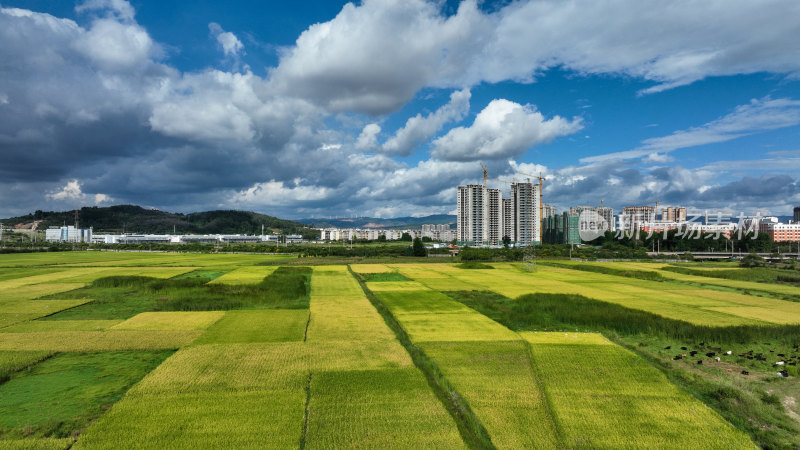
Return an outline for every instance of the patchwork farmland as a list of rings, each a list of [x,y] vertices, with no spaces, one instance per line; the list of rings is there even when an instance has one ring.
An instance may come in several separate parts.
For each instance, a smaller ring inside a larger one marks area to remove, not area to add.
[[[793,300],[800,288],[787,284],[746,282],[672,272],[665,264],[602,263],[613,270],[658,272],[657,281],[570,267],[568,262],[527,271],[518,263],[494,263],[475,270],[448,263],[320,265],[271,255],[202,255],[78,252],[57,254],[0,255],[0,448],[149,448],[210,447],[255,448],[717,448],[792,447],[800,444],[790,399],[796,398],[800,303]]]

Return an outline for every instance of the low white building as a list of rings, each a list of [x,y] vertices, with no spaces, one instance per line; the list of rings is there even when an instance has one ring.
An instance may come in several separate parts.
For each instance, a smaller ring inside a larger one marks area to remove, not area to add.
[[[76,228],[73,226],[63,226],[61,227],[49,227],[45,232],[45,238],[47,242],[71,242],[76,243],[81,242],[92,243],[92,228]]]

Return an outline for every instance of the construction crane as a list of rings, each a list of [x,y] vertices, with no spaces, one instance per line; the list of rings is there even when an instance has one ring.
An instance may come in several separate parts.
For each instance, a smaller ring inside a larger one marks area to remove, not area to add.
[[[480,163],[481,166],[483,170],[483,182],[485,188],[486,186],[487,179],[488,175],[488,172],[486,166],[482,163]]]

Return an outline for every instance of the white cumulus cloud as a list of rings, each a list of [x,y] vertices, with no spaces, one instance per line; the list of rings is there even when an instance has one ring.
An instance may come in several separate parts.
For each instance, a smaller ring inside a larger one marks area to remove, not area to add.
[[[557,137],[575,133],[583,127],[581,118],[575,118],[570,120],[557,116],[547,120],[534,106],[520,104],[503,99],[497,99],[490,102],[476,117],[472,125],[468,127],[455,127],[446,134],[433,142],[434,147],[430,154],[437,159],[455,161],[468,161],[502,159],[519,156],[532,146],[551,141]]]
[[[243,52],[244,46],[242,43],[234,33],[224,31],[218,23],[211,22],[208,26],[211,33],[223,50],[224,54],[227,56],[235,56]]]
[[[435,135],[449,122],[462,120],[469,111],[469,102],[471,95],[468,89],[452,92],[449,102],[427,116],[417,115],[407,120],[406,124],[382,145],[383,152],[392,155],[407,156],[417,146],[423,143]]]
[[[366,125],[363,129],[361,133],[356,140],[355,148],[359,150],[370,150],[374,149],[377,145],[377,136],[381,131],[381,127],[375,123],[371,123]]]

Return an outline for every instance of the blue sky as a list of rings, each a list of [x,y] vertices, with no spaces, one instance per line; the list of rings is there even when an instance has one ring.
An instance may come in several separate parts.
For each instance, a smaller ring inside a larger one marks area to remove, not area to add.
[[[800,4],[792,0],[675,2],[612,0],[445,2],[371,0],[358,3],[324,1],[260,2],[87,0],[75,2],[0,0],[0,217],[80,206],[130,203],[172,211],[246,209],[286,218],[360,216],[388,217],[453,212],[456,185],[481,181],[480,162],[488,165],[491,178],[523,180],[530,173],[546,175],[544,200],[561,208],[604,203],[615,208],[652,202],[731,214],[788,214],[800,201],[800,59]]]

